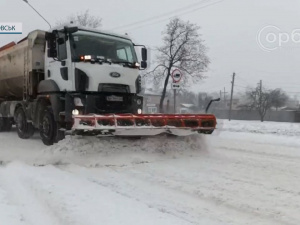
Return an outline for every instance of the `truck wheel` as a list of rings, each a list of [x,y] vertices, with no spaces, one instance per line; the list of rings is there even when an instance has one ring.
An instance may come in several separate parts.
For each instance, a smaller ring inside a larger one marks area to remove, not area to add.
[[[205,131],[204,134],[211,134],[215,131],[213,130],[207,130],[209,131]]]
[[[55,142],[57,143],[65,138],[65,131],[57,130],[57,134]]]
[[[17,109],[15,114],[16,124],[17,131],[18,135],[21,139],[27,139],[33,136],[34,132],[34,128],[32,124],[27,122],[26,115],[22,107],[21,107]]]
[[[44,144],[48,146],[53,144],[55,141],[57,134],[57,125],[54,119],[54,117],[52,111],[50,107],[44,107],[46,108],[42,109],[39,126],[40,135]]]

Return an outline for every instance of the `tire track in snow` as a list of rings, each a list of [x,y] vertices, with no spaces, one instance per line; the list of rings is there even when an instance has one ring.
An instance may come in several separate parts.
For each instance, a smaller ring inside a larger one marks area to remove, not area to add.
[[[91,174],[87,174],[77,173],[77,170],[84,170],[84,168],[80,168],[74,169],[65,167],[64,170],[70,172],[76,176],[80,176],[84,179],[97,185],[108,189],[120,195],[138,202],[140,202],[150,208],[152,208],[160,212],[165,213],[177,218],[186,222],[185,224],[214,224],[225,225],[214,218],[210,218],[204,214],[200,217],[196,217],[190,213],[194,209],[191,207],[183,206],[178,202],[174,202],[171,199],[182,198],[181,193],[176,193],[176,196],[172,195],[173,197],[166,201],[166,197],[156,193],[160,192],[167,195],[170,190],[159,187],[152,183],[144,182],[140,183],[140,181],[132,177],[126,177],[124,180],[124,177],[118,173],[117,177],[111,179],[107,177],[107,173],[103,178],[96,177]],[[151,187],[151,191],[147,192],[146,189]],[[183,200],[192,200],[189,197]]]
[[[271,214],[263,213],[249,205],[234,204],[234,202],[221,198],[226,196],[226,189],[222,189],[225,196],[211,195],[208,191],[213,187],[198,186],[198,188],[192,187],[196,184],[188,184],[182,179],[177,180],[169,176],[159,176],[159,173],[149,174],[149,167],[156,167],[156,165],[147,165],[147,173],[143,170],[133,169],[126,170],[126,168],[119,169],[112,171],[105,170],[105,172],[100,173],[96,171],[85,170],[82,173],[82,168],[77,169],[67,168],[65,169],[76,174],[80,174],[87,179],[100,185],[112,189],[117,193],[140,201],[149,206],[157,208],[159,210],[162,208],[175,216],[191,221],[194,224],[199,224],[202,218],[207,218],[212,221],[223,224],[294,224],[284,220],[278,216]]]
[[[0,179],[2,178],[7,189],[12,186],[10,193],[14,204],[17,205],[24,216],[24,224],[33,225],[41,224],[52,225],[60,224],[65,225],[71,224],[74,225],[125,224],[137,224],[150,225],[154,224],[175,225],[184,225],[191,224],[184,220],[181,220],[168,214],[164,209],[158,211],[132,199],[117,194],[109,188],[100,186],[94,183],[53,166],[38,167],[34,167],[18,163],[13,163],[8,165],[4,168],[0,169]],[[9,174],[14,175],[11,178]]]
[[[282,154],[274,152],[272,154],[271,152],[255,151],[255,149],[261,149],[266,148],[270,149],[270,145],[255,145],[251,144],[252,148],[251,146],[252,149],[249,149],[249,146],[245,147],[241,146],[237,147],[233,146],[228,147],[228,145],[216,145],[215,149],[225,150],[234,151],[238,153],[243,153],[257,155],[262,156],[271,157],[274,159],[283,159],[291,161],[297,161],[298,164],[300,161],[300,156]],[[285,152],[288,149],[294,150],[295,152],[298,151],[298,148],[287,148],[285,146]],[[272,146],[274,149],[278,149],[278,146]]]
[[[7,225],[5,224],[14,225],[22,225],[24,220],[23,216],[20,211],[19,208],[11,203],[9,193],[2,187],[3,185],[2,181],[0,181],[0,224]]]
[[[60,217],[59,212],[49,206],[49,204],[41,198],[36,191],[33,182],[25,176],[23,170],[25,167],[18,163],[14,163],[11,165],[9,165],[0,169],[0,175],[1,185],[7,193],[7,197],[10,201],[18,210],[20,214],[20,221],[22,221],[22,224],[39,225],[41,224],[46,225],[64,225],[71,224],[61,218]],[[1,219],[4,220],[4,218]]]

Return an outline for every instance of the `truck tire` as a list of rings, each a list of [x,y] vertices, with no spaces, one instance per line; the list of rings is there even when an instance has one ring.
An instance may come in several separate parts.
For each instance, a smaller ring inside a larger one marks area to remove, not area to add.
[[[34,128],[32,124],[27,122],[26,114],[25,113],[22,107],[20,107],[16,110],[15,115],[16,125],[18,136],[22,139],[28,139],[33,136],[34,132]]]
[[[204,131],[204,134],[211,134],[215,131],[213,130],[207,130],[209,131]]]
[[[65,139],[65,131],[59,130],[57,132],[56,140],[55,138],[55,143],[57,143],[62,140]]]
[[[53,145],[56,139],[57,135],[57,125],[54,119],[54,116],[52,110],[50,106],[40,106],[44,108],[41,109],[41,114],[39,123],[39,127],[40,135],[44,144],[48,146]]]

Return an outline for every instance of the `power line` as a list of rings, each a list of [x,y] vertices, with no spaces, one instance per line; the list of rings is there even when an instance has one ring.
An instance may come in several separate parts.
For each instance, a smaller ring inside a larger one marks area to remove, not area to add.
[[[236,78],[241,81],[248,85],[250,85],[248,80],[247,82],[245,79],[238,76]]]
[[[254,71],[267,74],[287,74],[294,73],[296,72],[286,71],[276,71],[278,72],[272,71],[271,73],[271,71],[257,70],[252,70]]]
[[[147,26],[149,26],[163,22],[167,20],[169,20],[177,16],[181,16],[186,14],[194,12],[207,7],[220,3],[225,0],[219,0],[219,1],[203,6],[189,11],[187,12],[175,15],[172,17],[171,17],[157,21],[156,22],[143,25],[135,27],[128,29],[125,30],[128,31],[129,31],[141,28]]]
[[[202,1],[189,5],[185,7],[176,9],[159,15],[145,19],[140,21],[134,22],[129,24],[116,27],[111,30],[115,30],[120,28],[129,27],[146,22],[150,22],[150,21],[159,19],[160,18],[170,16],[168,15],[173,14],[179,12],[184,11],[188,9],[196,6],[203,3],[211,1],[212,0],[202,0]]]
[[[248,68],[247,71],[243,70],[244,71],[239,71],[241,72],[245,73],[244,72],[250,73],[248,72],[251,71],[255,73],[259,73],[272,74],[287,74],[296,73],[292,71],[272,71],[260,70],[252,69]]]
[[[238,87],[247,89],[248,87],[243,86],[234,84],[235,87]]]
[[[287,88],[296,88],[300,85],[298,84],[294,84],[290,82],[284,82],[286,83],[270,80],[269,81],[270,77],[269,79],[265,79],[265,84],[266,82],[268,86],[272,86],[273,87],[278,86],[278,88],[286,89]],[[253,86],[253,84],[251,84],[246,80],[245,79],[240,77],[240,76],[235,77],[240,81],[244,83],[242,84],[246,84],[250,86]],[[241,86],[239,87],[246,88],[248,87]],[[267,73],[266,71],[263,72]],[[274,73],[276,73],[275,71]]]

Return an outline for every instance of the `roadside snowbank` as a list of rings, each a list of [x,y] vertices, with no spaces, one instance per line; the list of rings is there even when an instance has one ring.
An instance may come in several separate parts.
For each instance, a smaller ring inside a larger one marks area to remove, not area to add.
[[[220,120],[222,119],[218,120],[218,126],[219,132],[223,131],[240,132],[249,133],[268,134],[272,134],[286,136],[300,136],[300,123],[293,123],[275,122],[271,122],[267,121],[263,122],[257,121],[248,121],[234,120],[230,121],[226,120]]]
[[[209,141],[210,145],[216,146],[217,144],[212,143],[213,139],[213,136],[218,136],[225,140],[233,140],[241,145],[245,145],[247,143],[256,143],[274,145],[298,148],[300,148],[300,124],[298,123],[269,122],[251,121],[240,121],[234,120],[230,121],[226,120],[218,120],[217,129],[212,136]]]

